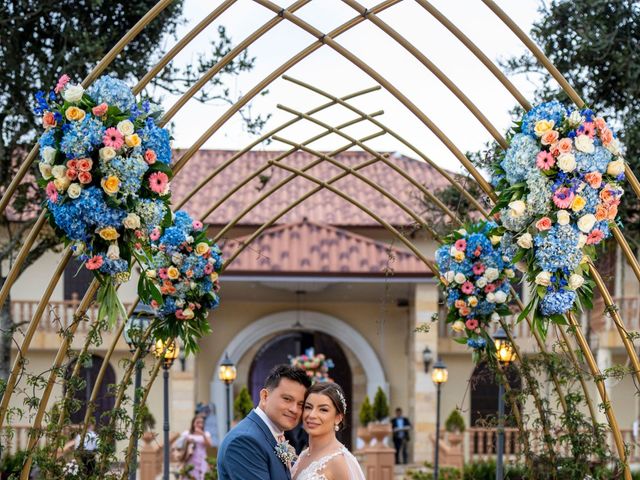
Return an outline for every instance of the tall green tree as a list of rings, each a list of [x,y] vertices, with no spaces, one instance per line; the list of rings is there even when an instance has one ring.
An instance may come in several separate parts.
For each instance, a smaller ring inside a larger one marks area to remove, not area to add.
[[[102,0],[0,0],[0,140],[0,194],[6,189],[26,155],[42,130],[40,118],[32,112],[34,92],[40,89],[48,91],[62,73],[67,73],[75,82],[84,78],[97,63],[146,12],[156,4],[156,0],[142,0],[131,2],[106,2]],[[106,71],[134,84],[160,59],[165,43],[175,37],[176,29],[183,21],[183,0],[175,0],[130,43]],[[41,207],[42,196],[35,183],[36,171],[34,164],[33,175],[22,183],[10,209],[0,217],[0,287],[4,282],[9,268],[26,234],[35,222]],[[233,47],[223,27],[218,28],[218,38],[213,41],[207,55],[200,56],[195,64],[182,68],[168,65],[143,93],[148,98],[165,91],[182,93]],[[230,77],[253,68],[254,61],[245,50],[199,93],[199,100],[234,102],[226,85]],[[10,300],[0,310],[0,379],[6,378],[10,362],[11,337],[16,327],[11,319]],[[23,269],[32,264],[46,251],[60,246],[52,231],[44,229],[24,264]],[[247,128],[251,131],[261,128],[265,118],[245,116]]]

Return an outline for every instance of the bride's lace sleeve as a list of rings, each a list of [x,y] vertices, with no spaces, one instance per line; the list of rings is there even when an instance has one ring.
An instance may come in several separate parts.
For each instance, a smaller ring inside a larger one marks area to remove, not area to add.
[[[349,473],[349,480],[366,480],[361,468],[356,458],[349,452],[345,450],[344,458],[348,467]]]

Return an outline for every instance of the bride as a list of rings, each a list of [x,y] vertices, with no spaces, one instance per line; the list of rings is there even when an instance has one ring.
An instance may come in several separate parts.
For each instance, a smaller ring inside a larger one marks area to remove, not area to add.
[[[302,419],[304,428],[309,436],[309,447],[301,453],[291,472],[293,480],[365,480],[364,475],[357,461],[344,445],[337,440],[336,433],[342,427],[347,408],[345,397],[341,387],[334,383],[317,383],[309,388],[306,395]]]

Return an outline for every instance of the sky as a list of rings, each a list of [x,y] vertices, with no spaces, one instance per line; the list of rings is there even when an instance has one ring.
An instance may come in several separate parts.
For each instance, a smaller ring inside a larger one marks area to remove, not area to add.
[[[462,152],[478,150],[491,138],[490,134],[440,81],[398,43],[368,20],[336,38],[337,42],[380,73],[426,114]],[[403,0],[378,15],[381,19],[399,32],[450,78],[480,109],[500,132],[504,133],[511,123],[508,112],[517,102],[489,71],[451,34],[414,0]],[[432,4],[464,32],[493,61],[524,53],[525,47],[481,0],[432,0]],[[460,171],[460,165],[448,148],[409,110],[383,88],[349,102],[368,113],[384,111],[377,119],[402,136],[438,164],[450,170]],[[315,40],[313,36],[285,20],[251,46],[248,53],[255,58],[255,69],[238,77],[228,77],[224,80],[235,98],[244,95],[266,76]],[[287,71],[289,75],[337,96],[342,96],[376,85],[376,81],[329,46],[325,45]],[[217,37],[217,25],[224,25],[235,45],[274,16],[271,11],[252,0],[238,0],[188,46],[176,59],[176,65],[187,65],[211,49],[210,42]],[[292,118],[292,114],[277,107],[281,105],[299,111],[306,111],[326,102],[326,98],[278,77],[268,88],[268,93],[250,102],[250,114],[272,115],[263,132],[268,131]],[[173,118],[174,147],[189,148],[230,106],[221,102],[205,104],[192,100]],[[295,14],[325,34],[357,15],[356,11],[340,0],[313,0]],[[257,138],[245,131],[240,116],[236,115],[203,144],[203,148],[240,149]],[[538,0],[497,0],[497,4],[527,33],[537,16]],[[182,36],[219,5],[221,1],[186,0],[184,14],[187,21],[178,28],[178,36]],[[308,121],[302,121],[278,134],[293,142],[301,142],[321,132],[322,128]],[[376,151],[395,151],[415,157],[409,148],[387,134],[366,143]],[[331,107],[316,116],[332,126],[354,119],[357,115],[342,107]],[[342,147],[348,141],[338,135],[332,134],[310,145],[315,149],[329,151]],[[357,139],[376,132],[379,128],[365,121],[344,130]],[[529,100],[535,87],[524,75],[509,77]],[[282,150],[290,146],[275,141],[256,145],[255,150]],[[165,94],[163,104],[168,109],[178,98]],[[359,0],[360,5],[370,8],[379,2]],[[273,2],[284,8],[294,2],[281,0]],[[169,49],[176,40],[168,39],[165,47]]]

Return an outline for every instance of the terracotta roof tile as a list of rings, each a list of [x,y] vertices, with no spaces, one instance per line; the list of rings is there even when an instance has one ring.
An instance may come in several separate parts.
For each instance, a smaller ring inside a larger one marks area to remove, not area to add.
[[[286,272],[290,274],[331,274],[384,275],[387,271],[395,276],[432,276],[426,266],[412,253],[391,246],[384,242],[378,241],[334,227],[302,221],[298,223],[272,227],[268,229],[236,258],[230,265],[225,274]],[[225,257],[229,258],[250,236],[246,236],[228,240],[222,249]]]
[[[377,222],[355,206],[328,190],[323,189],[282,217],[277,223],[284,224],[299,222],[304,218],[323,224],[346,226],[378,226]],[[200,216],[227,192],[267,162],[283,152],[274,151],[251,151],[241,157],[214,178],[184,206],[192,215]],[[224,150],[199,150],[172,182],[173,199],[175,203],[181,199],[217,167],[232,156],[236,152]],[[241,210],[282,179],[291,173],[272,166],[263,173],[271,177],[262,191],[260,179],[256,178],[237,192],[207,218],[207,222],[214,225],[223,225],[233,219]],[[348,176],[334,184],[391,223],[397,225],[410,223],[410,217],[381,194],[358,179]],[[317,184],[303,178],[296,178],[263,202],[242,219],[239,225],[261,225]],[[360,171],[418,212],[422,211],[419,192],[400,175],[378,161]],[[443,188],[448,184],[433,168],[424,162],[396,154],[389,154],[389,159],[415,179],[433,191]],[[335,157],[347,167],[353,167],[371,158],[368,153],[361,151],[346,151]],[[327,162],[322,162],[307,172],[323,180],[327,180],[341,172],[340,168]],[[305,152],[297,152],[284,160],[285,164],[301,169],[316,158]],[[179,159],[184,151],[176,150],[175,155]]]

